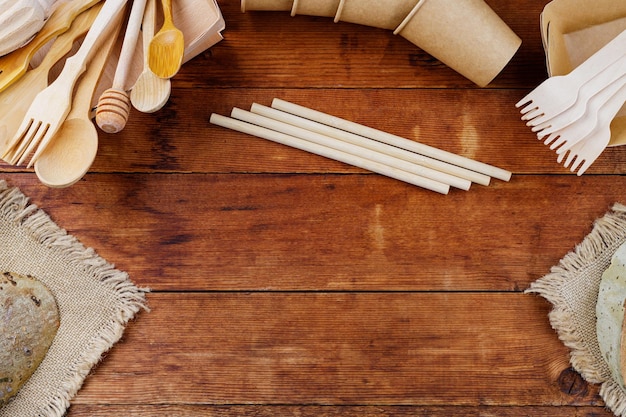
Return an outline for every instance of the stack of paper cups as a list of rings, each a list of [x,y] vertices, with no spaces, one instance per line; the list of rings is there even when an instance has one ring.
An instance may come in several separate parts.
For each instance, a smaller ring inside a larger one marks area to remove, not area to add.
[[[481,87],[490,83],[502,70],[513,57],[521,45],[521,40],[483,0],[420,0],[393,33],[400,35]]]
[[[334,19],[335,23],[341,21],[365,25],[379,28],[392,30],[396,29],[415,6],[419,0],[341,0]]]
[[[334,16],[334,22],[341,21],[392,30],[473,82],[482,87],[490,83],[504,68],[513,57],[521,45],[521,40],[483,0],[241,0],[242,11],[251,10],[260,10],[291,11],[291,15]]]
[[[290,11],[292,8],[293,0],[241,0],[241,10],[242,12],[259,10],[257,11]]]
[[[329,17],[334,17],[339,6],[340,0],[294,0],[290,15],[294,16],[298,14],[303,15]]]

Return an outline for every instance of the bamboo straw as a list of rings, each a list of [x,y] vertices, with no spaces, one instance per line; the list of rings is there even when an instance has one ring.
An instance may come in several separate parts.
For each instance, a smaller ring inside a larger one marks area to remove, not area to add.
[[[211,123],[244,133],[279,143],[325,157],[358,167],[436,192],[443,194],[447,194],[450,188],[448,185],[378,163],[362,157],[335,150],[328,147],[313,143],[288,135],[228,117],[213,113],[210,118]]]
[[[490,181],[490,177],[486,175],[435,159],[380,142],[369,138],[342,130],[276,109],[262,105],[254,102],[251,107],[251,112],[267,117],[324,135],[328,136],[369,149],[389,155],[406,161],[426,167],[483,185],[489,185]]]
[[[276,98],[272,102],[272,107],[299,116],[359,135],[367,137],[394,146],[456,165],[505,181],[509,181],[512,175],[509,171],[449,152],[426,145],[350,121],[311,109]]]
[[[273,119],[237,108],[233,108],[231,117],[246,122],[250,123],[275,131],[337,150],[361,157],[398,169],[418,175],[464,190],[468,190],[471,185],[470,181],[396,158],[392,156],[339,140],[335,138],[317,133]]]

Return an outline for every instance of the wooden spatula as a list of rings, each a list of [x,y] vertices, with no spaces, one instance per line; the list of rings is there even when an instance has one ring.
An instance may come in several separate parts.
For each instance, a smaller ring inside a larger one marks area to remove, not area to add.
[[[68,30],[71,26],[72,21],[83,11],[102,0],[74,0],[63,3],[55,10],[41,30],[30,42],[23,47],[12,52],[0,58],[0,93],[25,73],[28,69],[31,60],[34,54],[50,40],[56,36]]]

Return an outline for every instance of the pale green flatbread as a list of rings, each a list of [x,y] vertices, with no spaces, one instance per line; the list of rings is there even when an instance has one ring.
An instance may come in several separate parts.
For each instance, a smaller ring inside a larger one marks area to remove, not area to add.
[[[610,265],[603,274],[599,289],[598,300],[596,305],[597,327],[597,334],[600,350],[610,369],[613,377],[623,389],[625,387],[624,380],[624,373],[626,362],[626,344],[622,348],[623,342],[624,302],[626,298],[626,244],[622,244],[613,255]]]

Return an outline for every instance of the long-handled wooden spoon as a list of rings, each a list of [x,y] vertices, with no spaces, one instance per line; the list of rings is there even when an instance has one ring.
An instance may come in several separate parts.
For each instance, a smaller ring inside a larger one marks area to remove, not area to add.
[[[98,102],[96,114],[96,121],[99,127],[104,131],[108,133],[116,133],[122,130],[125,126],[129,116],[131,108],[130,100],[125,86],[133,56],[139,35],[141,24],[143,18],[146,0],[134,0],[128,21],[123,43],[115,73],[112,87],[103,92]]]
[[[162,78],[171,78],[177,73],[181,66],[184,54],[184,34],[174,25],[172,15],[172,0],[161,0],[164,18],[163,26],[151,41],[149,51],[149,65],[152,71],[158,76]]]
[[[156,15],[156,0],[147,0],[142,27],[144,62],[144,68],[131,90],[130,97],[132,105],[139,111],[146,113],[151,113],[159,110],[165,105],[169,98],[171,91],[171,84],[170,79],[158,77],[150,68],[148,60],[150,42],[154,36]]]
[[[29,71],[7,89],[0,93],[0,153],[4,154],[8,149],[9,143],[17,131],[30,105],[38,93],[48,86],[49,72],[53,66],[71,51],[74,42],[88,31],[99,12],[102,4],[96,4],[86,11],[80,14],[75,20],[68,31],[56,38],[52,46],[40,64],[34,69]]]
[[[58,188],[70,186],[80,180],[90,168],[96,156],[98,147],[98,132],[91,118],[91,104],[94,92],[107,61],[116,42],[121,24],[120,18],[106,39],[91,60],[87,69],[79,81],[72,102],[72,109],[50,143],[35,162],[35,171],[40,181],[47,186]]]

